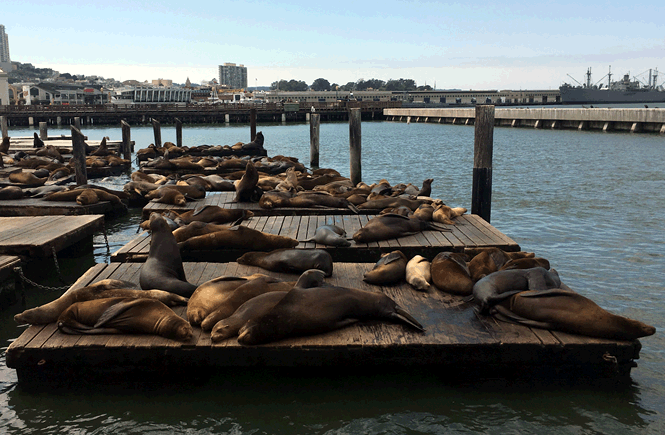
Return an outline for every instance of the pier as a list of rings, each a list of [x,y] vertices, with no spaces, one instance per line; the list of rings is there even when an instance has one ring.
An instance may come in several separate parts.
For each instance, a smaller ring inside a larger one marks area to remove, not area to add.
[[[494,126],[550,129],[567,129],[613,131],[655,133],[665,134],[665,109],[659,108],[496,108]],[[384,116],[389,121],[414,122],[424,122],[461,125],[473,125],[475,120],[475,108],[447,108],[427,109],[389,108],[384,110]]]

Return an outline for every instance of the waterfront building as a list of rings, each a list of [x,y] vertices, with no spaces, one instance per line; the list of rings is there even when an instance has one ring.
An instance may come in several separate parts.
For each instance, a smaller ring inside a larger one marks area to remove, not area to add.
[[[247,69],[243,64],[237,65],[234,63],[227,63],[219,66],[219,84],[227,87],[231,89],[243,89],[247,88]]]
[[[27,104],[75,105],[84,104],[101,104],[108,103],[109,99],[108,94],[102,91],[102,87],[98,85],[83,85],[67,83],[49,83],[44,82],[34,85],[23,85],[23,93]]]
[[[113,103],[116,104],[149,103],[190,103],[192,99],[192,89],[165,87],[136,86],[131,88],[121,90],[115,95]]]
[[[10,103],[9,93],[8,74],[0,67],[0,106],[5,105],[9,105]]]

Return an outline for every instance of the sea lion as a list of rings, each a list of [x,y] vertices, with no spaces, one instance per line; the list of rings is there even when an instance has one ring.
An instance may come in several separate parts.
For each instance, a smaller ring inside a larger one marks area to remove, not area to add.
[[[313,242],[330,246],[347,247],[351,245],[350,241],[346,237],[346,231],[338,226],[330,224],[326,225],[322,225],[316,228],[314,237],[304,241],[307,242]]]
[[[187,297],[191,296],[197,286],[187,282],[178,245],[167,222],[163,216],[156,213],[151,213],[150,220],[151,240],[148,258],[141,268],[139,280],[142,289],[160,289]]]
[[[238,264],[258,266],[269,271],[301,274],[307,270],[312,269],[322,270],[326,276],[331,276],[333,271],[333,261],[331,256],[327,251],[320,249],[300,249],[284,248],[275,250],[268,252],[247,252],[237,259]]]
[[[485,276],[474,284],[472,293],[474,299],[479,306],[479,312],[483,314],[487,314],[490,308],[500,302],[522,291],[531,290],[542,290],[561,287],[561,282],[558,273],[555,269],[547,270],[541,267],[529,269],[519,269],[498,271]]]
[[[22,188],[18,186],[7,186],[0,189],[0,200],[20,199],[24,197],[24,192]]]
[[[422,204],[426,202],[425,200],[415,199],[410,199],[399,197],[388,197],[384,198],[376,199],[366,201],[365,203],[358,206],[359,209],[373,209],[382,210],[386,208],[397,207],[403,206],[408,208],[412,211],[414,211]]]
[[[230,337],[237,336],[238,332],[250,319],[258,317],[265,314],[275,306],[289,292],[283,291],[275,291],[260,295],[250,299],[244,303],[230,316],[217,322],[212,329],[211,334],[211,341],[215,343]]]
[[[45,324],[55,322],[60,314],[73,303],[96,299],[115,297],[140,297],[156,299],[169,306],[186,305],[187,299],[175,294],[160,290],[140,290],[136,284],[131,282],[113,279],[105,279],[81,288],[70,288],[58,298],[46,304],[26,310],[14,316],[14,320],[19,324]]]
[[[260,196],[259,192],[257,192],[257,185],[259,178],[259,174],[254,164],[251,160],[246,163],[245,172],[239,181],[235,185],[236,194],[233,201],[236,202],[256,202]]]
[[[99,198],[94,189],[82,189],[80,193],[76,198],[76,203],[80,205],[90,205],[95,204],[99,202]]]
[[[372,320],[385,320],[402,323],[422,332],[424,329],[420,323],[385,294],[372,292],[351,288],[332,286],[320,286],[308,288],[302,288],[297,285],[264,315],[249,320],[239,331],[238,342],[243,345],[253,345],[276,341],[289,337],[311,335],[338,329],[359,321]]]
[[[430,178],[429,179],[425,179],[423,182],[422,188],[420,190],[417,194],[417,196],[424,196],[428,197],[431,196],[431,185],[434,179]]]
[[[142,333],[159,335],[171,339],[181,341],[187,341],[192,338],[193,332],[191,325],[158,300],[142,298],[106,298],[101,299],[74,303],[61,314],[58,319],[58,329],[62,332],[70,334]]]
[[[266,251],[282,248],[291,248],[297,246],[299,242],[289,237],[282,236],[265,233],[242,225],[236,225],[227,229],[208,234],[193,237],[177,244],[177,246],[184,250],[207,250],[223,248],[230,249],[248,249]]]
[[[412,259],[410,259],[406,266],[405,273],[406,281],[417,290],[427,292],[431,287],[430,283],[431,281],[431,270],[430,272],[431,263],[425,258],[419,255],[415,255]]]
[[[207,315],[201,323],[201,329],[205,331],[210,331],[216,323],[231,316],[236,310],[240,306],[245,302],[259,295],[275,291],[282,291],[289,292],[294,286],[297,281],[285,281],[272,277],[264,275],[260,275],[255,278],[251,279],[227,293],[221,302],[214,311]]]
[[[423,203],[413,212],[414,216],[424,221],[432,221],[433,211],[434,213],[434,208],[431,204]]]
[[[113,153],[112,151],[108,149],[107,142],[107,138],[103,137],[99,145],[96,150],[89,154],[92,156],[101,156],[99,157],[107,156]]]
[[[264,137],[261,131],[257,132],[255,137],[251,142],[244,144],[242,144],[242,150],[264,150]]]
[[[41,148],[35,152],[35,155],[40,156],[52,157],[61,163],[64,163],[64,159],[58,149],[52,145],[48,145],[43,148]]]
[[[177,243],[178,242],[182,242],[192,237],[211,233],[230,228],[230,225],[222,225],[198,221],[194,221],[190,223],[172,230]]]
[[[181,213],[177,213],[180,220],[184,223],[190,223],[194,221],[199,221],[220,224],[234,222],[238,224],[241,221],[250,218],[255,214],[251,211],[242,209],[228,209],[213,205],[199,205],[193,210],[189,210]]]
[[[467,248],[464,253],[472,257],[468,264],[471,279],[475,282],[483,277],[499,270],[512,260],[534,257],[534,253],[521,251],[515,252],[508,252],[496,247],[488,247],[486,248]],[[521,268],[528,268],[540,266],[544,267],[543,263]],[[544,268],[549,270],[549,264]]]
[[[529,258],[522,258],[512,259],[505,263],[499,270],[523,269],[527,269],[537,267],[542,267],[548,270],[550,269],[550,263],[547,259],[539,257],[533,257]]]
[[[205,198],[206,193],[205,189],[201,186],[197,185],[192,185],[184,184],[186,185],[170,184],[164,185],[169,187],[168,188],[177,190],[184,195],[187,199],[192,200],[201,199]]]
[[[259,203],[260,207],[268,209],[279,207],[312,208],[322,207],[341,208],[348,208],[358,214],[358,209],[345,198],[334,196],[325,192],[305,191],[292,196],[289,192],[269,192],[263,195]]]
[[[0,144],[0,153],[7,154],[8,154],[9,149],[10,145],[10,137],[7,136],[2,138],[2,142]]]
[[[9,181],[16,183],[28,185],[37,186],[44,185],[48,177],[38,178],[33,174],[29,172],[19,171],[21,172],[13,172],[9,174]]]
[[[440,290],[451,294],[467,296],[472,294],[474,282],[471,278],[469,268],[466,262],[467,255],[461,253],[445,252],[440,252],[434,258],[431,263],[431,281],[434,286]]]
[[[444,204],[441,204],[435,208],[432,215],[432,221],[447,224],[454,224],[453,219],[464,214],[467,210],[466,208],[458,207],[452,208]]]
[[[191,325],[197,326],[224,301],[228,294],[249,280],[262,275],[256,274],[254,275],[245,277],[225,276],[221,276],[205,282],[197,287],[189,299],[187,306],[187,319]]]
[[[44,144],[43,140],[39,137],[37,133],[33,133],[33,148],[39,148],[44,147],[45,144]]]
[[[378,215],[369,220],[366,224],[353,235],[353,239],[358,243],[366,243],[400,237],[417,233],[426,230],[449,231],[449,229],[440,227],[431,222],[423,221],[417,218],[411,218],[394,214],[385,214],[383,215]]]
[[[501,302],[492,309],[500,319],[535,327],[555,330],[587,336],[617,340],[633,340],[646,336],[654,335],[656,328],[639,321],[610,313],[589,299],[575,292],[564,286],[566,288],[540,291],[536,290],[520,292]]]
[[[173,189],[168,186],[163,186],[159,188],[148,193],[145,198],[154,202],[168,204],[183,207],[186,205],[186,200],[185,195],[180,192],[179,190]]]
[[[378,285],[393,284],[405,279],[406,271],[406,267],[408,260],[404,254],[401,251],[397,250],[390,253],[382,255],[380,259],[377,261],[372,269],[364,274],[363,280],[368,283]]]

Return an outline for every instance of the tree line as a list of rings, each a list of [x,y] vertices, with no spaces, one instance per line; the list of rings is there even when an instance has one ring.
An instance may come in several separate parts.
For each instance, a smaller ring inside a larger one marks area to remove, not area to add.
[[[305,91],[309,90],[316,91],[347,91],[351,92],[356,91],[374,90],[387,91],[404,91],[427,90],[434,90],[431,86],[427,85],[421,86],[416,86],[416,82],[412,79],[405,79],[401,78],[397,80],[390,79],[387,82],[379,79],[371,79],[367,80],[361,79],[355,82],[349,82],[344,85],[340,85],[336,83],[331,83],[326,79],[322,78],[318,78],[310,85],[303,81],[291,80],[282,80],[276,81],[271,84],[271,90],[292,91]]]

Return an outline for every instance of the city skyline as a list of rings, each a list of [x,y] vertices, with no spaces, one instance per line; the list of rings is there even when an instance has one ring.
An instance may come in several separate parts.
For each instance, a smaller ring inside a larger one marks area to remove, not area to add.
[[[218,66],[228,61],[246,66],[248,86],[268,86],[274,81],[296,79],[310,84],[319,77],[341,85],[361,79],[414,79],[419,86],[428,85],[441,89],[555,89],[564,82],[583,81],[587,68],[592,67],[594,83],[602,80],[611,65],[614,80],[627,73],[638,76],[659,65],[665,57],[665,28],[657,14],[638,13],[632,5],[610,5],[594,1],[582,4],[569,2],[543,5],[512,2],[498,4],[483,1],[472,4],[437,2],[418,3],[399,1],[360,4],[343,1],[320,8],[308,2],[226,2],[222,11],[201,6],[186,8],[170,1],[157,4],[138,4],[122,0],[112,5],[94,0],[81,4],[68,1],[49,3],[30,0],[3,5],[2,23],[9,37],[12,60],[75,74],[96,75],[122,81],[132,79],[142,81],[163,78],[182,84],[188,77],[194,84],[218,78]],[[640,8],[660,10],[659,4],[649,1]],[[25,19],[25,8],[31,9],[30,20]],[[657,83],[664,83],[662,73]]]

